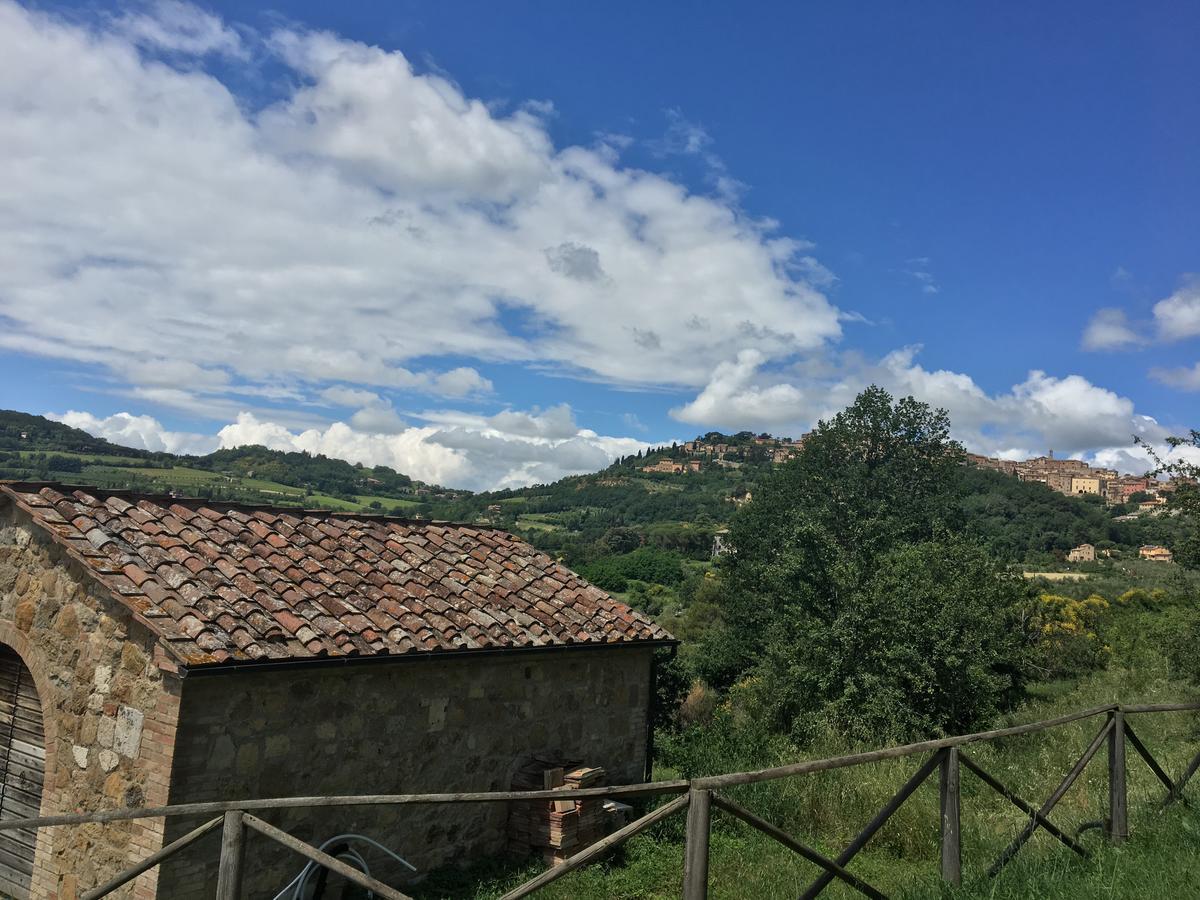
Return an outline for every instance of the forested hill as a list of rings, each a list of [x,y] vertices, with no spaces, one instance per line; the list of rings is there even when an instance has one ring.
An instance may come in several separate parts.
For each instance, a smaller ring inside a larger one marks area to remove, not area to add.
[[[127,489],[160,494],[167,493],[249,503],[288,505],[403,515],[429,513],[429,503],[453,501],[464,493],[426,484],[384,466],[366,467],[319,455],[271,450],[257,445],[222,450],[203,456],[185,456],[124,447],[46,418],[13,411],[0,411],[0,479],[49,480],[67,483]]]
[[[600,559],[644,545],[699,560],[710,557],[716,532],[728,523],[741,504],[765,489],[778,465],[762,448],[743,442],[743,451],[732,451],[722,466],[701,457],[699,471],[645,472],[664,460],[685,461],[692,457],[678,446],[623,459],[603,471],[522,489],[466,495],[453,502],[432,504],[435,517],[467,521],[489,521],[523,534],[542,547],[562,555],[568,563],[586,569]],[[1046,565],[1058,563],[1069,549],[1084,542],[1131,551],[1143,543],[1166,542],[1173,523],[1167,518],[1149,516],[1128,522],[1116,518],[1130,509],[1108,507],[1098,497],[1067,497],[1043,485],[964,465],[957,486],[964,530],[980,539],[994,556],[1007,561]],[[734,442],[746,436],[709,435],[699,440]]]
[[[0,451],[15,452],[26,451],[49,452],[61,452],[98,455],[116,455],[140,459],[150,458],[154,455],[147,451],[119,446],[101,438],[96,438],[84,431],[35,415],[16,411],[0,410]]]
[[[696,439],[695,447],[671,446],[621,459],[603,471],[522,489],[474,494],[423,484],[387,467],[366,467],[327,457],[251,446],[217,451],[205,456],[184,456],[126,448],[39,416],[0,410],[0,478],[47,480],[268,504],[319,507],[494,524],[517,532],[603,581],[598,562],[642,550],[637,562],[626,567],[631,574],[653,553],[669,553],[668,570],[679,573],[682,561],[709,559],[715,535],[761,489],[797,445],[763,435],[710,433]],[[966,467],[959,486],[964,525],[983,540],[997,557],[1015,562],[1052,563],[1068,549],[1082,542],[1132,549],[1142,543],[1165,541],[1171,522],[1159,517],[1121,523],[1097,498],[1073,498],[998,473]],[[721,448],[719,458],[696,451],[700,447]],[[670,583],[676,576],[663,577],[661,564],[654,581]]]

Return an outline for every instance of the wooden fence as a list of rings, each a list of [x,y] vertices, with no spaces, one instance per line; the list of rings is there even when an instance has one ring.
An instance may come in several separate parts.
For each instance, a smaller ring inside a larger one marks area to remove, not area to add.
[[[108,881],[84,893],[81,900],[99,900],[216,829],[222,833],[216,900],[240,900],[246,831],[266,837],[388,900],[412,898],[256,817],[252,812],[290,808],[323,808],[347,806],[485,803],[546,800],[575,800],[587,797],[675,796],[671,800],[505,894],[502,900],[517,900],[590,863],[659,821],[686,810],[686,842],[682,891],[683,900],[703,900],[707,897],[710,823],[714,807],[755,828],[824,871],[800,896],[814,898],[836,879],[877,900],[886,896],[846,868],[858,853],[902,805],[937,770],[940,808],[941,877],[952,885],[961,883],[960,779],[964,768],[1020,810],[1029,819],[987,871],[991,877],[1001,870],[1041,827],[1076,854],[1087,858],[1089,851],[1049,819],[1051,812],[1103,747],[1107,747],[1108,815],[1103,827],[1110,842],[1119,844],[1128,837],[1126,750],[1130,745],[1164,786],[1163,807],[1182,798],[1183,790],[1200,765],[1200,752],[1174,780],[1137,736],[1128,717],[1200,709],[1200,703],[1101,706],[1034,723],[819,760],[808,760],[778,767],[692,779],[595,788],[435,794],[299,797],[198,803],[0,821],[0,830],[70,826],[148,818],[207,815],[214,817]],[[917,770],[836,858],[828,857],[730,799],[723,791],[734,786],[758,783],[911,756],[928,756]],[[1105,722],[1051,795],[1037,807],[1018,796],[969,757],[963,747],[981,742],[1043,731],[1103,715]]]

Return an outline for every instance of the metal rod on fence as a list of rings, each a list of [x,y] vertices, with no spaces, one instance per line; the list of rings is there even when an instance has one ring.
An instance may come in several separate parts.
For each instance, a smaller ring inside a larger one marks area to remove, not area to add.
[[[241,900],[243,863],[245,843],[245,828],[242,811],[237,810],[224,812],[221,851],[215,900]]]
[[[945,751],[940,765],[939,780],[939,791],[941,822],[941,869],[943,881],[956,886],[961,884],[961,841],[960,818],[961,805],[959,751],[956,746]]]
[[[1108,733],[1109,807],[1109,817],[1107,829],[1108,838],[1112,844],[1120,844],[1128,838],[1125,731],[1124,712],[1118,709],[1109,714],[1110,727]]]
[[[693,788],[689,793],[683,887],[683,900],[706,900],[708,893],[708,881],[711,791]]]

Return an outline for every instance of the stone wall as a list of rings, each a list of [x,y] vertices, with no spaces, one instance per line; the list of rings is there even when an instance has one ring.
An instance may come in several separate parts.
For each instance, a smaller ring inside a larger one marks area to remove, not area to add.
[[[0,641],[14,648],[32,673],[43,708],[46,743],[46,771],[42,814],[166,804],[181,682],[161,672],[153,660],[155,638],[131,617],[128,611],[87,578],[75,564],[19,511],[0,500]],[[101,826],[43,829],[39,832],[32,896],[69,900],[162,846],[162,822],[147,820]],[[149,873],[113,896],[148,898],[156,896],[154,873]]]
[[[185,680],[171,802],[323,794],[410,793],[509,789],[512,773],[533,753],[547,753],[607,768],[611,784],[642,780],[645,768],[647,706],[651,675],[651,649],[618,647],[598,650],[507,652],[477,656],[256,671],[252,668],[223,674],[191,675]],[[506,804],[346,808],[265,813],[263,818],[314,844],[341,832],[362,832],[398,852],[422,870],[503,851]],[[163,867],[160,881],[164,897],[202,897],[214,880],[219,839],[215,834]],[[274,896],[303,865],[302,858],[254,836],[247,849],[247,896]],[[394,866],[377,867],[382,855],[367,853],[374,874],[387,879],[401,876]],[[168,841],[199,821],[171,820]]]

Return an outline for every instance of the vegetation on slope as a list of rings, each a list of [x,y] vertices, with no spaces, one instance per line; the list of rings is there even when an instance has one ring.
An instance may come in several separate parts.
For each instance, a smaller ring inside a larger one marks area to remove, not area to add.
[[[692,777],[836,755],[904,740],[1030,721],[1113,702],[1191,700],[1200,677],[1200,593],[1195,576],[1155,562],[1092,565],[1097,585],[1062,584],[1016,578],[1004,572],[1004,552],[964,509],[945,415],[872,389],[843,414],[817,428],[797,461],[769,478],[733,522],[729,538],[736,551],[702,582],[716,585],[710,619],[666,670],[668,687],[686,694],[658,734],[657,777]],[[1200,881],[1200,817],[1182,804],[1161,815],[1162,786],[1131,752],[1128,764],[1133,838],[1123,849],[1108,849],[1098,828],[1084,830],[1080,839],[1097,852],[1087,861],[1075,858],[1041,832],[995,881],[984,876],[987,867],[1028,819],[971,775],[963,774],[965,887],[951,891],[937,883],[938,809],[935,779],[918,790],[853,863],[852,869],[893,898],[1002,897],[1012,898],[1190,896]],[[833,857],[915,769],[919,760],[904,759],[730,789],[734,799]],[[717,814],[712,841],[710,897],[792,898],[819,873],[787,849]],[[551,898],[654,898],[678,896],[682,858],[682,819],[666,821],[605,864],[569,875],[546,892]],[[1035,803],[1048,796],[1103,723],[1095,717],[1041,733],[971,746],[969,754],[1000,781]],[[419,897],[494,897],[531,876],[537,865],[496,863],[483,869],[438,874],[419,888]],[[1195,713],[1136,716],[1136,730],[1170,772],[1179,774],[1198,749]],[[1107,805],[1107,780],[1102,756],[1064,798],[1052,819],[1070,833],[1104,818]],[[1196,524],[1184,512],[1178,525],[1185,532]],[[836,884],[828,896],[854,896]]]

